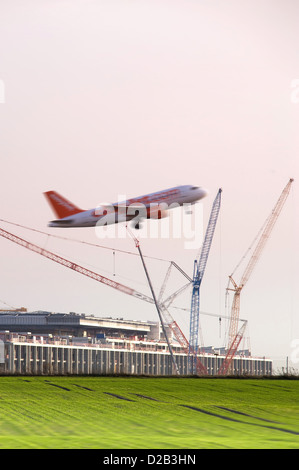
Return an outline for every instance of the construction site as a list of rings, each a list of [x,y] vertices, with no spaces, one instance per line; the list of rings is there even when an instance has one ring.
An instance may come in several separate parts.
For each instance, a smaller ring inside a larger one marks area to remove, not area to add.
[[[231,375],[266,376],[272,375],[272,361],[263,357],[253,357],[250,350],[241,347],[249,320],[240,318],[240,302],[241,294],[251,276],[277,221],[290,192],[293,179],[290,179],[280,195],[275,205],[248,250],[252,254],[239,281],[234,278],[235,270],[228,277],[227,293],[233,293],[233,300],[229,315],[222,315],[218,312],[208,314],[220,320],[226,320],[229,325],[225,347],[203,345],[202,318],[205,313],[201,311],[201,286],[210,252],[221,206],[222,188],[218,191],[214,200],[202,244],[193,263],[193,276],[191,277],[175,262],[171,260],[159,293],[155,293],[152,281],[140,243],[134,233],[130,232],[141,261],[151,295],[146,295],[134,289],[89,269],[1,228],[0,236],[9,241],[108,287],[152,305],[158,315],[156,321],[142,321],[103,317],[73,313],[55,313],[46,311],[28,312],[26,308],[14,309],[5,309],[0,312],[0,374],[61,375],[84,374],[88,375],[119,374],[168,376],[170,375],[227,376]],[[184,310],[188,316],[189,324],[189,335],[185,334],[178,321],[172,317],[171,308],[175,299],[188,289],[192,288],[190,302]],[[185,277],[185,283],[165,298],[165,291],[172,269],[179,271]]]

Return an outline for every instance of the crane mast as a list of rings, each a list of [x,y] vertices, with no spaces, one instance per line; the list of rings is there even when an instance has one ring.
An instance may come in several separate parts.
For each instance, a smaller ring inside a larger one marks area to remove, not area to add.
[[[167,334],[165,326],[163,317],[161,313],[161,308],[155,294],[151,280],[146,266],[142,252],[140,247],[140,243],[139,241],[129,229],[127,226],[127,229],[134,240],[136,246],[138,250],[142,263],[148,282],[152,295],[156,308],[162,328],[165,339],[167,343],[171,358],[174,369],[176,372],[178,376],[179,374],[179,370],[175,360],[174,354]]]
[[[245,269],[240,281],[239,286],[230,275],[228,280],[232,283],[233,287],[228,289],[234,291],[234,296],[231,311],[231,317],[228,338],[228,350],[225,362],[220,372],[226,371],[226,373],[233,358],[234,345],[238,336],[239,338],[238,330],[240,307],[240,296],[242,290],[248,281],[260,257],[268,239],[279,216],[290,192],[291,186],[294,180],[291,178],[283,190],[277,202],[268,218],[252,255]]]
[[[199,352],[198,338],[200,337],[201,346],[203,346],[203,341],[199,319],[200,303],[200,287],[204,274],[211,246],[217,221],[221,204],[221,197],[222,189],[220,188],[213,203],[213,204],[205,236],[200,255],[194,262],[193,283],[191,303],[190,319],[189,362],[189,371],[194,373],[194,358]]]
[[[164,292],[166,283],[169,277],[172,266],[175,266],[191,283],[191,280],[187,274],[174,262],[172,261],[169,267],[159,294],[159,299],[156,298],[150,279],[140,247],[140,244],[138,240],[127,226],[127,229],[132,237],[139,252],[144,269],[149,283],[160,321],[163,331],[165,337],[168,345],[173,364],[177,374],[179,375],[179,370],[175,361],[175,358],[166,332],[165,325],[169,327],[182,348],[187,355],[190,350],[190,346],[184,334],[177,323],[173,318],[165,305],[162,301],[162,297]],[[207,369],[201,362],[199,358],[196,358],[196,362],[195,366],[197,371],[199,375],[207,375],[208,373]]]
[[[244,322],[239,331],[238,331],[231,344],[225,358],[220,367],[218,371],[218,375],[226,375],[230,367],[234,356],[244,335],[245,330],[247,325],[247,321],[245,322]]]

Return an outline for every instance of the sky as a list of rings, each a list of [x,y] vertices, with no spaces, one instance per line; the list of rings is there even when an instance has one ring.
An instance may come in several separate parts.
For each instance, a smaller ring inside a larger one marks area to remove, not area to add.
[[[201,326],[204,345],[222,346],[228,322],[216,317],[229,315],[232,296],[226,297],[227,280],[250,246],[290,178],[294,178],[291,192],[258,263],[242,293],[240,317],[248,321],[246,338],[253,355],[270,357],[280,366],[285,365],[287,356],[291,367],[299,369],[298,219],[299,81],[299,4],[294,0],[209,0],[71,0],[0,0],[0,152],[1,158],[0,227],[150,296],[149,289],[135,244],[123,226],[115,236],[102,234],[94,229],[50,229],[46,223],[54,218],[42,192],[54,189],[85,210],[104,202],[115,202],[123,195],[129,198],[180,185],[189,184],[206,187],[210,194],[199,204],[205,229],[216,192],[222,187],[222,205],[201,290],[201,310],[217,316],[201,315]],[[1,239],[0,308],[25,306],[29,311],[73,312],[140,320],[157,320],[157,313],[153,305],[125,295],[50,261],[7,240]],[[170,260],[174,261],[191,276],[200,244],[187,247],[183,229],[179,239],[148,236],[148,224],[168,224],[169,220],[147,222],[138,235],[156,293],[160,291]],[[174,301],[171,313],[188,337],[191,295],[190,289]],[[165,293],[172,293],[187,280],[173,267]],[[9,224],[3,220],[45,232],[50,236]],[[241,277],[247,260],[236,273],[236,283]],[[85,243],[100,244],[108,249],[93,247]],[[57,239],[54,235],[85,242]]]

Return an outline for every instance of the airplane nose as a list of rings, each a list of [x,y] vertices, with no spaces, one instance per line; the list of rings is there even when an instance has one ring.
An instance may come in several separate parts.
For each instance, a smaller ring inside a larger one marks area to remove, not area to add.
[[[201,188],[199,189],[200,195],[202,198],[208,196],[209,192],[206,188]]]

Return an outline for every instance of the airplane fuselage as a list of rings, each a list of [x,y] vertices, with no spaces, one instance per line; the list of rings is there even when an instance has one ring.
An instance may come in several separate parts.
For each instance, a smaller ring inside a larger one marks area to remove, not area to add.
[[[48,227],[54,227],[66,228],[77,227],[92,227],[98,225],[108,225],[121,222],[126,222],[138,217],[140,220],[147,219],[160,219],[168,216],[168,210],[181,206],[193,204],[203,198],[207,195],[207,191],[203,188],[190,185],[184,185],[149,194],[119,202],[110,204],[101,204],[96,208],[88,210],[83,210],[79,209],[71,203],[56,193],[52,191],[45,193],[49,201],[56,213],[61,209],[60,213],[63,214],[70,212],[70,215],[49,222]]]

